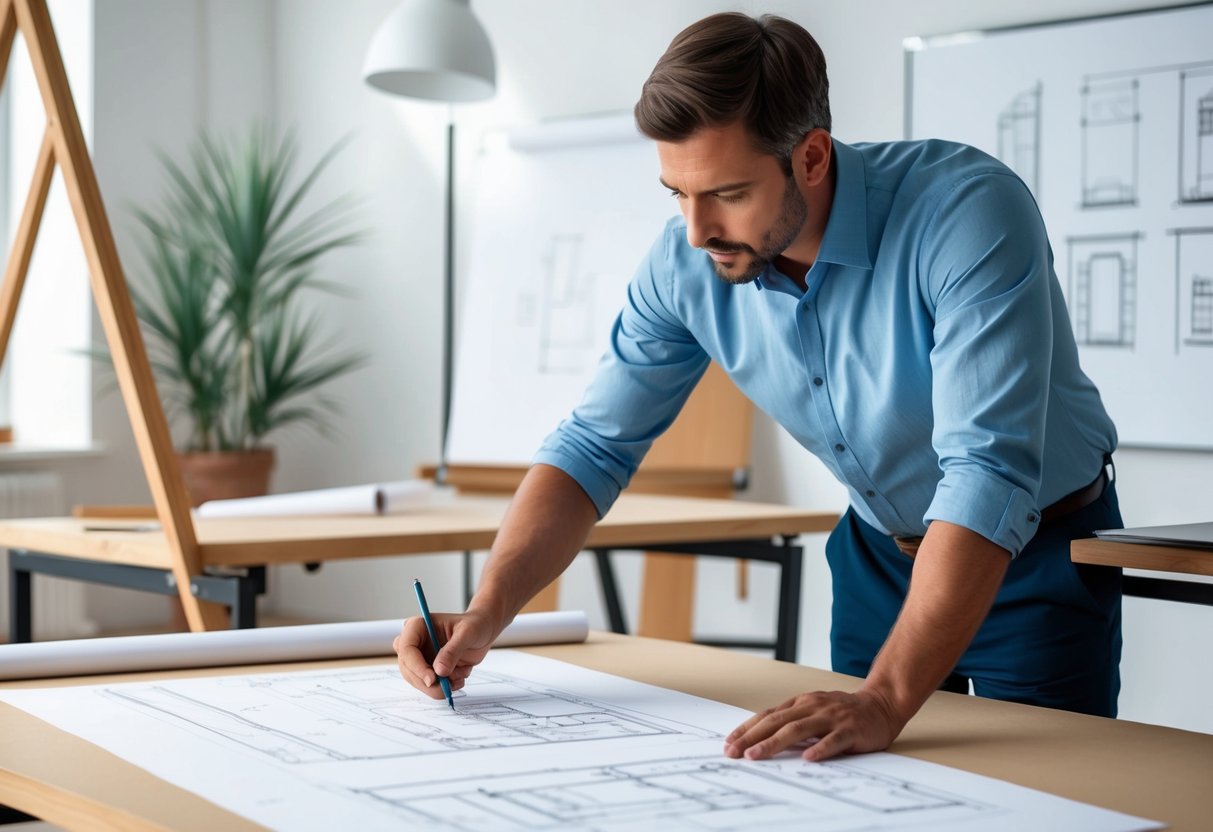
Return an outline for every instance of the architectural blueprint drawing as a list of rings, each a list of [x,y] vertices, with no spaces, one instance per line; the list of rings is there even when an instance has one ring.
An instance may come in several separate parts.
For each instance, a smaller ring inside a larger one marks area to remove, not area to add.
[[[1136,204],[1138,197],[1140,116],[1139,103],[1139,82],[1137,78],[1086,81],[1081,91],[1083,110],[1081,122],[1082,130],[1082,207],[1098,207]]]
[[[867,755],[821,764],[808,764],[795,755],[759,763],[726,759],[721,752],[722,736],[749,714],[737,708],[524,654],[494,650],[456,700],[456,713],[406,688],[392,664],[296,673],[227,676],[0,693],[0,698],[230,810],[275,829],[350,829],[577,830],[597,832],[660,827],[666,832],[746,829],[894,830],[904,828],[988,830],[1038,829],[1139,830],[1158,825],[970,774],[890,754]]]
[[[1042,84],[1038,82],[1029,89],[1017,94],[998,116],[998,158],[1015,171],[1029,187],[1036,198],[1040,199],[1040,153]]]
[[[1077,343],[1086,346],[1133,348],[1135,343],[1138,293],[1137,289],[1138,233],[1072,237],[1067,239],[1069,265],[1068,294],[1069,309]]]
[[[421,826],[442,826],[473,832],[486,828],[627,830],[660,826],[666,830],[703,830],[751,826],[802,828],[808,812],[814,829],[828,828],[835,821],[851,829],[857,815],[866,816],[879,828],[885,819],[929,816],[933,824],[977,820],[987,813],[1001,814],[1000,808],[843,763],[809,766],[797,761],[757,766],[724,759],[719,754],[630,764],[541,771],[493,776],[470,784],[462,780],[413,783],[378,788],[364,792],[391,805],[405,821]]]

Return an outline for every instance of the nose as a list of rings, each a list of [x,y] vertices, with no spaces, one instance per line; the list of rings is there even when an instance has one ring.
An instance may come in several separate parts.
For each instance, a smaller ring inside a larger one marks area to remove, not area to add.
[[[687,226],[687,238],[690,245],[697,248],[702,248],[705,243],[714,237],[722,236],[715,216],[709,205],[703,202],[688,198],[683,201],[682,210]]]

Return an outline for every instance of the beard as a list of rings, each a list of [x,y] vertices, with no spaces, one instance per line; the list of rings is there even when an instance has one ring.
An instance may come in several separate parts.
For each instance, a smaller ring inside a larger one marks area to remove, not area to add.
[[[763,236],[759,250],[743,243],[711,238],[702,247],[719,253],[745,253],[749,255],[748,262],[741,266],[727,266],[712,260],[715,272],[720,279],[731,285],[744,285],[753,281],[766,270],[767,266],[793,243],[803,227],[807,214],[807,206],[803,196],[790,177],[786,181],[779,215],[774,224]]]

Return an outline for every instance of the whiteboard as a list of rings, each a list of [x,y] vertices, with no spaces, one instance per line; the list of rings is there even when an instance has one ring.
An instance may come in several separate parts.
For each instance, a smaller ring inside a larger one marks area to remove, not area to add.
[[[447,458],[450,464],[526,465],[545,438],[578,404],[608,343],[611,325],[625,302],[627,284],[678,206],[658,181],[659,167],[655,145],[637,132],[630,115],[577,119],[484,134],[476,157],[467,269],[463,272]]]
[[[942,138],[972,144],[1003,160],[1027,182],[1042,209],[1084,370],[1098,386],[1124,445],[1213,448],[1213,5],[1128,14],[1004,30],[907,41],[907,136]]]

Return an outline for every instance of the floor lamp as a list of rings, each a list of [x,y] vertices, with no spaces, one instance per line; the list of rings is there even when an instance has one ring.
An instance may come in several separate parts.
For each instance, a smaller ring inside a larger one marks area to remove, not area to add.
[[[470,8],[470,0],[404,0],[380,24],[369,46],[363,68],[363,79],[372,87],[389,94],[412,98],[455,103],[475,101],[490,97],[495,92],[495,63],[492,48],[486,32]],[[451,412],[453,364],[454,298],[454,121],[448,116],[446,159],[444,282],[443,400],[442,439],[437,477],[440,482],[445,479],[447,466],[447,443]]]

